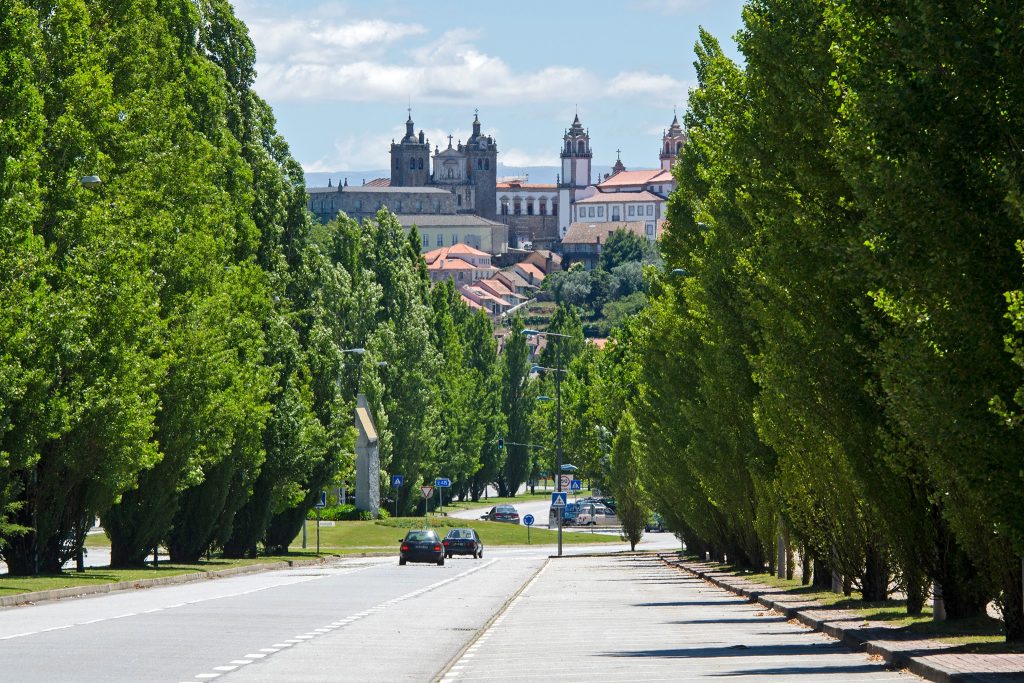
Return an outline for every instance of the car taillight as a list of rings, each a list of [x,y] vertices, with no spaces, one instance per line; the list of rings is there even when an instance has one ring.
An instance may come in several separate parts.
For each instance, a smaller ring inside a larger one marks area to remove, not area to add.
[[[439,545],[435,545],[434,548],[435,551],[439,551],[441,550],[441,546]]]
[[[443,545],[447,547],[448,546],[450,545],[450,541],[446,540],[444,542],[443,540]]]
[[[409,550],[409,546],[404,544],[401,546],[401,550],[403,551],[407,551]]]

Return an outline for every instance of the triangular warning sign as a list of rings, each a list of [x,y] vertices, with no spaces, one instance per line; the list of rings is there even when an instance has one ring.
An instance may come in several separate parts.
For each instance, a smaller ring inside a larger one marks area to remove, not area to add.
[[[424,498],[430,498],[433,492],[434,486],[425,485],[420,487],[421,493]]]

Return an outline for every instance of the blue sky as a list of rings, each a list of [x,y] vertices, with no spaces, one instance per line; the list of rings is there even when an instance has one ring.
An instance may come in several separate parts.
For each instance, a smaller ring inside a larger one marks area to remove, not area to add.
[[[307,172],[387,169],[390,141],[402,137],[409,101],[417,131],[422,128],[433,145],[446,145],[448,133],[464,140],[469,135],[474,109],[479,108],[484,133],[495,136],[501,161],[508,167],[557,166],[561,137],[576,112],[590,132],[595,167],[612,165],[618,148],[627,168],[655,168],[661,133],[672,121],[674,105],[682,113],[695,78],[693,48],[700,25],[718,37],[729,54],[738,59],[732,37],[740,27],[742,0],[633,0],[480,2],[375,0],[370,2],[235,0],[236,13],[248,26],[257,49],[257,92],[273,106],[280,130]]]

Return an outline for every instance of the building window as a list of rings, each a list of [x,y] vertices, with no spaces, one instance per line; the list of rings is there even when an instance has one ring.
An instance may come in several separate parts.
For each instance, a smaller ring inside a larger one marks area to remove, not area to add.
[[[410,170],[415,170],[416,168],[416,163],[415,159],[410,159]]]
[[[362,200],[356,200],[355,203],[355,207],[358,211],[362,209]]]
[[[401,201],[396,201],[396,212],[401,212],[402,209],[402,205]]]
[[[612,210],[611,220],[616,221],[621,220],[620,211],[620,207],[613,207]]]
[[[451,245],[453,246],[457,244],[458,242],[458,235],[454,233],[453,233],[451,237]]]
[[[490,166],[489,161],[489,159],[485,159],[484,162],[484,168],[485,170],[489,170]]]
[[[436,246],[439,247],[443,247],[443,235],[442,233],[438,233],[436,239]]]
[[[547,214],[547,199],[542,198],[539,203],[539,214],[543,216]]]
[[[633,205],[629,205],[628,210],[628,215],[630,216],[634,216],[635,214],[635,208]]]
[[[519,199],[515,199],[517,200],[514,200],[514,210],[513,208],[514,215],[521,215],[521,202]]]
[[[558,203],[553,201],[552,203],[551,210],[551,215],[553,216],[557,216],[558,214]]]
[[[600,217],[604,217],[604,207],[600,205],[597,209],[597,216]]]
[[[399,170],[399,161],[396,157],[394,164],[395,168],[395,170]]]
[[[646,214],[648,216],[653,216],[653,209],[654,209],[653,205],[647,205]]]
[[[417,166],[419,170],[422,170],[424,167],[422,158],[421,157],[418,161]]]
[[[422,237],[422,244],[424,248],[428,247],[429,245],[429,240],[428,235],[424,234]]]
[[[463,202],[462,201],[462,196],[463,195],[459,194],[457,196],[457,205],[461,207]]]
[[[583,140],[579,140],[577,144],[577,151],[580,155],[581,154],[585,153],[585,143]]]
[[[654,223],[648,222],[646,225],[646,229],[648,236],[653,236],[654,234],[655,228]]]
[[[596,213],[595,211],[595,207],[589,207],[588,212],[588,217],[595,217]]]
[[[508,201],[506,200],[502,200],[501,205],[501,215],[507,215],[509,214],[509,210]]]
[[[418,212],[422,212],[422,201],[418,200],[417,199],[416,206],[416,211]]]
[[[483,160],[481,159],[477,159],[477,169],[482,169],[483,167]]]
[[[534,211],[533,210],[534,203],[532,201],[528,201],[526,204],[527,211],[527,215],[533,215]]]

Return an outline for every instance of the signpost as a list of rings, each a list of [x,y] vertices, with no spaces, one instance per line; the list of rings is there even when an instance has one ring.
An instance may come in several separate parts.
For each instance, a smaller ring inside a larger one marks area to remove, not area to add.
[[[425,518],[425,524],[428,524],[427,520],[428,510],[428,502],[433,492],[434,486],[424,485],[420,487],[421,494],[424,500]]]
[[[523,523],[527,526],[528,532],[528,544],[531,544],[530,535],[530,530],[535,520],[534,516],[531,514],[526,514],[523,518]]]
[[[399,494],[397,489],[400,489],[404,484],[404,475],[398,474],[391,475],[391,486],[394,490],[395,508],[395,517],[398,518],[398,502]]]
[[[438,491],[439,499],[439,506],[441,514],[443,515],[443,496],[442,489],[447,488],[451,486],[451,482],[450,478],[439,477],[435,479],[434,484]]]
[[[320,500],[313,506],[316,510],[316,549],[317,555],[320,555],[320,511],[326,507],[327,499],[327,495],[326,491],[321,491]]]

